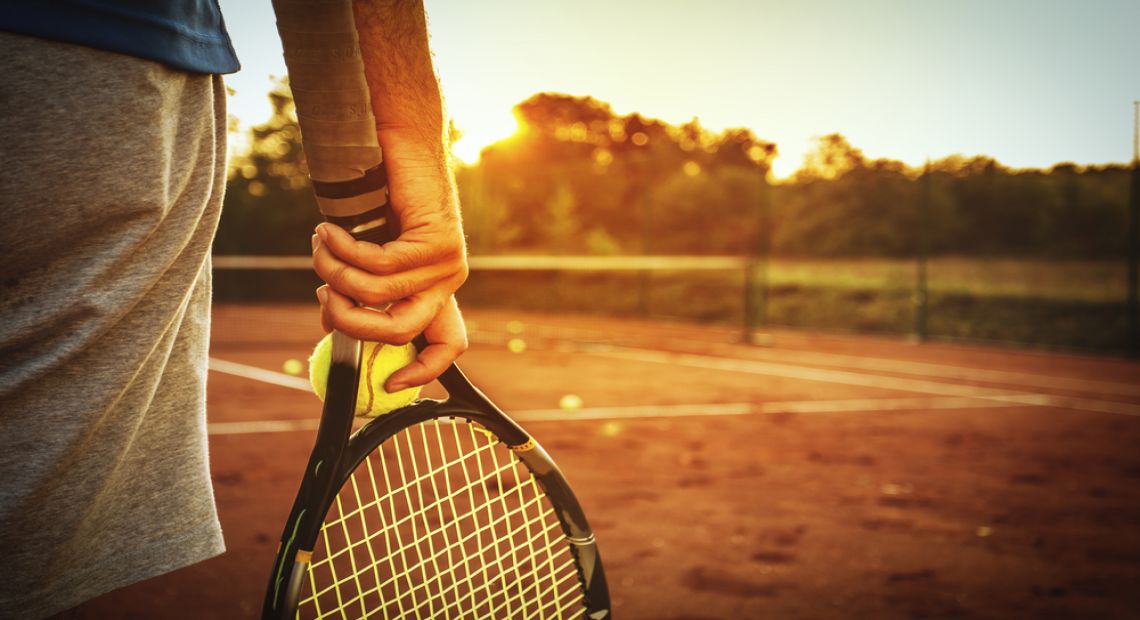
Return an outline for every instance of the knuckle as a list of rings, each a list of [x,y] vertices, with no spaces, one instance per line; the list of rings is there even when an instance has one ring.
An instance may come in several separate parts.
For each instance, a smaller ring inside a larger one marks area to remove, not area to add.
[[[433,255],[434,250],[431,244],[418,244],[409,248],[399,266],[403,270],[409,270],[421,266],[429,265],[435,261]]]
[[[382,292],[373,288],[364,288],[357,294],[357,300],[367,306],[380,306],[390,301]]]
[[[414,340],[421,330],[419,326],[411,318],[405,317],[393,321],[392,326],[392,336],[399,341],[399,344],[406,344]]]
[[[368,263],[373,247],[379,247],[371,242],[363,242],[353,239],[352,245],[347,246],[344,258],[349,260],[353,263],[363,266]]]
[[[344,290],[349,281],[349,267],[341,262],[327,272],[327,277],[324,278],[327,283],[338,290]]]
[[[386,340],[395,345],[405,345],[413,341],[416,335],[414,330],[404,329],[406,328],[394,328],[390,332]]]
[[[466,248],[461,238],[460,240],[447,245],[446,256],[449,260],[451,260],[463,263],[466,263]]]
[[[411,281],[406,278],[392,277],[386,284],[386,292],[390,300],[397,300],[406,298],[410,296],[415,292],[414,285]]]
[[[449,241],[438,245],[434,252],[434,257],[438,262],[451,265],[458,269],[462,264],[466,262],[466,254],[464,244]]]
[[[361,264],[370,271],[374,273],[388,273],[392,268],[391,253],[387,251],[381,246],[372,244],[366,251],[362,251],[360,257]]]

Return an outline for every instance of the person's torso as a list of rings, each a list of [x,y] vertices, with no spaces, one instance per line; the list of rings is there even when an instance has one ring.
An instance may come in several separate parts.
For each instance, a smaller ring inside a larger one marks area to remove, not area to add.
[[[179,69],[196,73],[233,73],[240,67],[216,0],[4,0],[0,5],[0,30],[86,46],[155,61]]]

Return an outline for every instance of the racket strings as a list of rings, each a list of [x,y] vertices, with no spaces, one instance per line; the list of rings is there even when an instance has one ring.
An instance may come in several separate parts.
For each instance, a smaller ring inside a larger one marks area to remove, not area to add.
[[[400,487],[381,495],[376,488],[376,475],[372,468],[372,459],[367,459],[365,463],[368,473],[368,479],[372,486],[374,500],[366,501],[361,499],[356,502],[356,508],[346,510],[339,495],[337,498],[339,515],[335,520],[326,520],[325,527],[339,523],[343,523],[353,518],[364,518],[367,511],[374,510],[379,506],[390,506],[392,501],[397,495],[406,494],[408,486],[425,482],[432,476],[441,474],[449,468],[462,465],[464,456],[453,460],[426,474],[420,475]],[[330,554],[330,559],[349,553],[354,547],[366,544],[374,537],[383,535],[388,531],[378,528],[363,537],[354,540],[347,545]],[[386,525],[397,528],[407,525],[419,516],[415,514],[406,513],[401,516],[393,515],[394,522]],[[438,504],[453,500],[452,496],[440,497],[425,509],[435,508]],[[494,445],[487,445],[476,449],[481,452],[489,452]],[[354,474],[350,479],[354,489],[357,489],[357,475]],[[458,489],[454,494],[460,493],[464,489]],[[384,477],[387,476],[385,465]],[[357,491],[357,498],[361,497]]]
[[[558,618],[581,617],[584,607],[578,566],[554,512],[539,484],[516,456],[480,427],[463,421],[429,421],[399,432],[364,460],[338,494],[322,528],[299,607],[299,618]]]

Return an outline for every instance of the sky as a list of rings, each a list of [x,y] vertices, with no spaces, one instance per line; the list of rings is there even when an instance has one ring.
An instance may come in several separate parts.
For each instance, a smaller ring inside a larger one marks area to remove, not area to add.
[[[459,157],[473,162],[480,148],[515,131],[511,107],[539,91],[589,95],[611,104],[618,114],[637,112],[678,125],[695,117],[710,130],[745,126],[779,146],[774,175],[784,178],[798,168],[817,137],[839,131],[871,158],[885,157],[916,165],[952,154],[987,155],[1014,167],[1048,167],[1063,160],[1083,164],[1126,162],[1133,156],[1133,102],[1140,99],[1140,2],[1133,0],[956,0],[703,0],[699,2],[628,0],[425,0],[433,51],[449,113],[465,137],[455,145]],[[236,92],[229,108],[247,126],[268,117],[269,76],[286,73],[269,0],[220,0],[243,69],[226,80]]]

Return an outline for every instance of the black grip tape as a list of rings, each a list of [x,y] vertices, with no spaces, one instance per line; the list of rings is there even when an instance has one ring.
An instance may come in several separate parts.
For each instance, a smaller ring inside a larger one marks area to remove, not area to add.
[[[382,245],[396,239],[400,232],[398,219],[392,211],[389,203],[385,203],[362,213],[350,216],[326,216],[325,220],[347,230],[355,239]],[[385,188],[387,183],[386,167],[381,163],[366,172],[363,177],[349,181],[333,182],[311,181],[315,194],[323,198],[348,198]],[[382,225],[372,225],[381,219],[385,220]]]
[[[356,240],[374,243],[378,245],[382,245],[396,239],[399,235],[399,227],[395,217],[387,207],[384,207],[388,212],[386,224],[358,232],[351,233]]]
[[[350,233],[355,239],[380,244],[387,243],[397,238],[400,232],[398,219],[387,204],[380,206],[363,213],[351,216],[326,216],[325,220],[342,228]],[[385,220],[383,224],[376,226],[368,226],[381,219]]]
[[[382,163],[370,169],[360,178],[347,181],[327,182],[311,180],[314,192],[318,197],[334,199],[350,198],[383,188],[387,185],[386,167]]]

